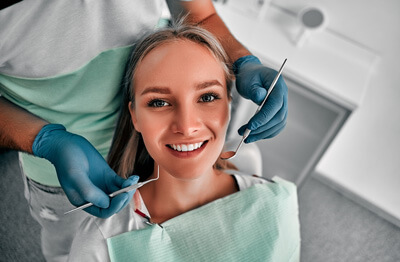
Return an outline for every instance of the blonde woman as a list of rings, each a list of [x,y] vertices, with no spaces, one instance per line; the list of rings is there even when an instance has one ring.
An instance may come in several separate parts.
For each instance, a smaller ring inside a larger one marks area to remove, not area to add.
[[[121,176],[126,178],[136,174],[141,182],[159,177],[157,181],[149,183],[137,190],[131,203],[119,213],[108,219],[90,218],[83,223],[74,240],[69,261],[187,261],[200,260],[204,261],[239,260],[255,258],[264,261],[279,258],[283,261],[298,260],[299,236],[295,188],[287,182],[280,180],[271,181],[253,176],[225,173],[226,168],[232,169],[234,165],[219,159],[224,143],[230,115],[230,90],[232,79],[227,57],[219,42],[207,31],[199,27],[179,23],[171,28],[161,30],[147,37],[136,46],[127,69],[121,113],[109,156],[109,165]],[[275,223],[281,219],[283,211],[286,215],[282,220],[284,230]],[[251,191],[245,190],[257,184],[261,187]],[[282,244],[288,249],[283,251]],[[272,206],[271,211],[265,211]]]

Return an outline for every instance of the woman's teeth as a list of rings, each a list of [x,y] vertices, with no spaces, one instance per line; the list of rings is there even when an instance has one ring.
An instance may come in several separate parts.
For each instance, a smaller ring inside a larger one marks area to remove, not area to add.
[[[177,151],[184,152],[193,151],[199,148],[203,145],[204,142],[199,142],[201,143],[189,144],[178,144],[180,145],[171,144],[170,147]]]

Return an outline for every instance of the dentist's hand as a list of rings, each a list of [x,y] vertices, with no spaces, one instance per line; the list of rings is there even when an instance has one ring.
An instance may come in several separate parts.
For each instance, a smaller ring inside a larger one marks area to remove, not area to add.
[[[242,136],[246,128],[252,130],[249,137],[244,141],[248,143],[263,139],[272,138],[281,132],[284,128],[286,124],[287,114],[288,109],[287,102],[288,89],[281,75],[275,86],[261,110],[255,116],[251,118],[247,125],[242,126],[238,132]],[[233,70],[236,77],[236,86],[239,93],[245,98],[250,99],[257,104],[261,104],[267,93],[267,90],[278,72],[267,67],[263,66],[257,57],[250,55],[239,58],[233,65]]]
[[[120,177],[111,169],[103,158],[98,152],[86,139],[81,136],[67,132],[64,126],[57,124],[48,124],[43,127],[35,138],[32,148],[34,155],[47,159],[55,166],[60,184],[72,204],[77,206],[89,202],[93,203],[94,205],[86,209],[87,212],[97,217],[106,218],[118,212],[129,203],[133,196],[134,191],[123,193],[111,199],[109,198],[108,194],[138,182],[138,176],[133,176],[126,180]]]

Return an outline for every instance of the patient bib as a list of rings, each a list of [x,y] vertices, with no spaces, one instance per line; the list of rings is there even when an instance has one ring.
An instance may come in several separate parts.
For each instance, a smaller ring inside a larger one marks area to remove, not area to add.
[[[108,248],[111,261],[263,261],[300,261],[300,235],[296,187],[291,183],[278,178],[274,178],[275,183],[258,184],[244,190],[212,202],[199,208],[190,211],[169,220],[161,224],[154,224],[143,229],[124,233],[107,239]]]

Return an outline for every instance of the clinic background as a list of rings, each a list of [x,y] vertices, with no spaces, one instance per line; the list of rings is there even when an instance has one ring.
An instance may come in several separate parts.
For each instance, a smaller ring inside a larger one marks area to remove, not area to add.
[[[284,74],[289,88],[289,113],[287,127],[276,139],[258,142],[263,154],[263,173],[267,176],[272,172],[295,182],[301,187],[310,176],[314,177],[396,225],[400,227],[400,178],[399,174],[400,140],[400,115],[398,103],[400,78],[398,73],[400,33],[397,26],[400,21],[400,3],[396,1],[363,1],[353,0],[344,2],[330,1],[295,1],[291,0],[269,1],[249,1],[229,0],[219,2],[218,11],[233,32],[250,50],[261,58],[264,63],[276,69],[286,56],[288,61]],[[305,8],[314,8],[321,11],[325,22],[316,30],[308,30],[308,37],[300,43],[296,40],[303,29],[299,17]]]
[[[307,1],[303,0],[229,0],[215,2],[218,11],[237,38],[271,67],[277,68],[286,54],[289,61],[284,73],[289,87],[289,117],[287,129],[275,139],[257,143],[262,153],[264,176],[280,175],[300,185],[299,198],[302,241],[302,261],[400,261],[400,139],[400,112],[398,102],[399,97],[400,39],[400,2],[396,0]],[[0,261],[41,261],[38,224],[30,217],[23,194],[23,186],[15,152],[2,150],[0,156],[0,192],[7,192],[1,196],[0,229]],[[321,30],[310,33],[302,46],[293,42],[293,37],[300,28],[295,17],[305,6],[315,6],[323,10],[327,22]],[[251,115],[255,111],[249,105],[247,114]],[[16,171],[3,175],[5,169]],[[246,29],[245,22],[252,27]],[[244,112],[243,120],[248,116]],[[278,44],[272,39],[279,39]]]

